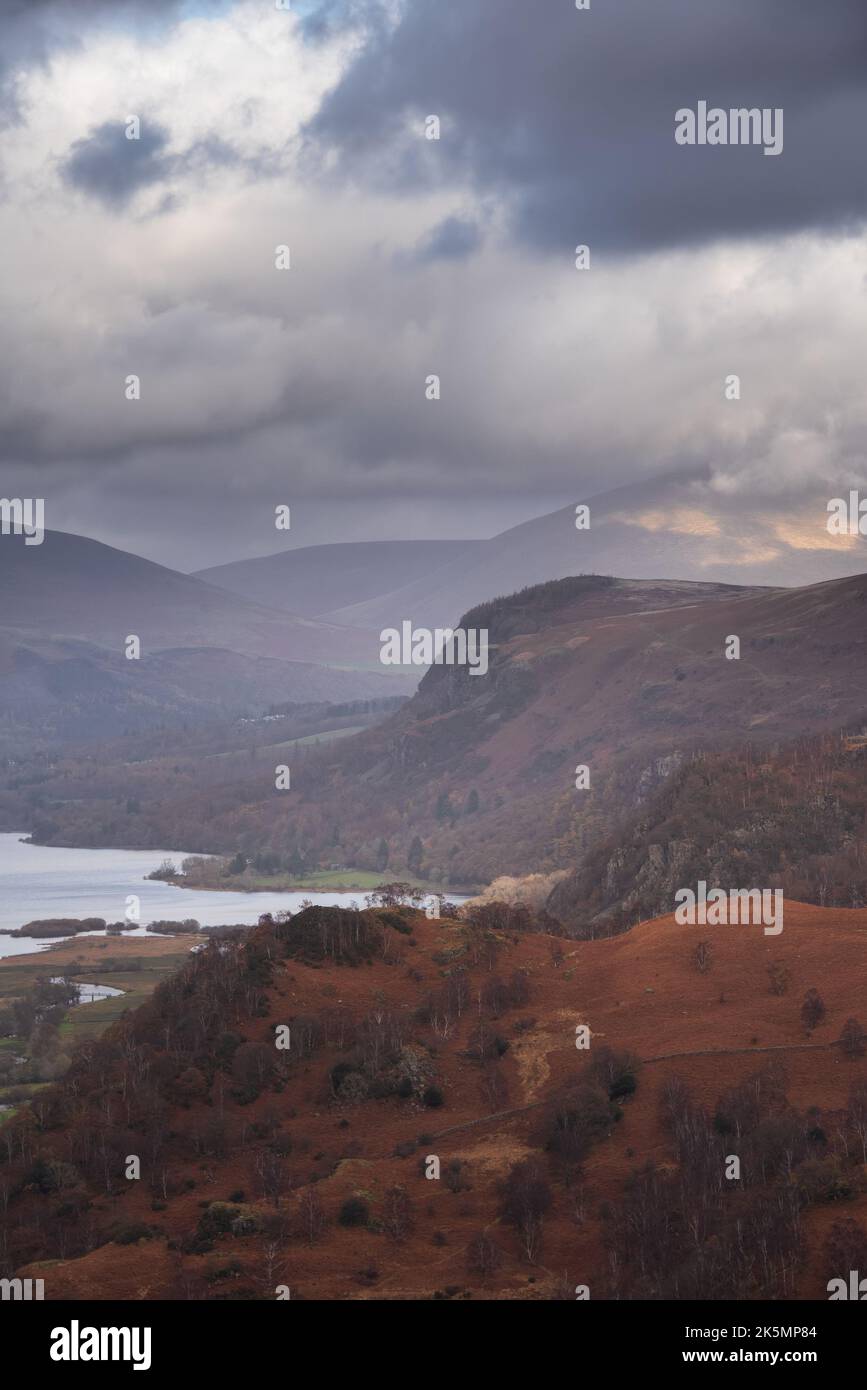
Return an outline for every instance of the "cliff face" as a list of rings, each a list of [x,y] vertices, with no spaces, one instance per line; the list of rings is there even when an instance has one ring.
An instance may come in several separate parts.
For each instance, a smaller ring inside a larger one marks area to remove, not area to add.
[[[546,907],[572,932],[580,936],[604,935],[673,908],[676,891],[704,879],[713,888],[781,887],[788,896],[821,904],[861,908],[867,901],[867,856],[864,851],[864,780],[867,769],[867,748],[862,738],[836,734],[792,741],[760,753],[752,746],[691,756],[601,843],[591,849],[551,893]]]

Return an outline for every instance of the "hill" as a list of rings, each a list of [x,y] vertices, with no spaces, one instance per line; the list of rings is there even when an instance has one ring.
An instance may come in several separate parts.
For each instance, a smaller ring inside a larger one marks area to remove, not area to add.
[[[571,907],[563,883],[554,906],[575,931],[591,925],[583,907],[606,922],[621,902],[628,920],[667,905],[668,879],[642,867],[674,826],[651,799],[702,755],[719,755],[745,767],[796,741],[859,729],[867,712],[861,692],[867,669],[867,645],[860,636],[867,586],[864,576],[792,590],[746,590],[725,586],[584,577],[546,584],[471,610],[463,622],[490,633],[490,671],[480,678],[459,667],[433,666],[410,701],[372,727],[321,747],[240,762],[215,797],[196,770],[138,786],[138,774],[123,769],[123,795],[116,805],[88,803],[87,776],[76,779],[84,797],[68,798],[70,784],[39,778],[47,824],[37,826],[38,838],[59,843],[103,843],[106,822],[123,823],[125,799],[146,792],[142,807],[154,843],[171,842],[183,826],[197,826],[197,848],[233,855],[272,853],[314,866],[334,864],[465,887],[488,883],[498,876],[572,869],[580,875]],[[694,861],[713,865],[712,846],[731,831],[755,839],[755,817],[743,817],[693,784],[680,809],[676,839],[693,839]],[[841,852],[838,880],[847,878],[845,838],[852,828],[860,793],[855,785],[846,817],[823,819],[816,843],[794,833],[798,810],[779,844],[796,864],[808,850],[816,855],[810,873],[785,879],[788,890],[821,899],[821,856]],[[806,790],[814,807],[817,788],[782,772],[762,805],[779,796],[795,807]],[[292,770],[290,791],[275,790],[273,768],[288,758]],[[734,636],[740,641],[740,658],[728,660],[726,653]],[[731,787],[723,773],[714,784]],[[843,746],[846,766],[855,755]]]
[[[867,1068],[859,1013],[867,980],[867,912],[824,910],[791,903],[780,938],[750,927],[708,929],[710,957],[700,970],[695,963],[696,930],[659,918],[614,939],[575,943],[532,930],[533,923],[505,911],[433,921],[408,909],[309,909],[289,921],[263,924],[242,943],[201,951],[146,1004],[80,1051],[65,1079],[0,1129],[0,1179],[7,1194],[4,1270],[46,1279],[46,1298],[274,1298],[281,1284],[297,1299],[574,1299],[574,1285],[587,1284],[592,1298],[823,1298],[825,1282],[865,1248]],[[805,1025],[801,1001],[817,985],[825,1012]],[[768,966],[788,969],[786,987],[778,989]],[[128,1179],[129,1154],[140,1156],[140,1178]],[[742,1161],[739,1178],[725,1178],[732,1154]],[[275,1047],[279,1027],[289,1030],[287,1048]]]
[[[680,886],[703,879],[710,885],[751,884],[783,889],[786,895],[827,906],[867,906],[867,879],[862,850],[867,812],[864,795],[867,737],[862,730],[853,735],[838,734],[793,740],[771,748],[745,747],[723,752],[693,752],[637,809],[628,815],[555,886],[547,902],[548,909],[574,934],[605,934],[669,909]]]
[[[491,669],[482,679],[461,667],[435,666],[428,671],[412,699],[375,727],[310,756],[293,774],[291,794],[275,793],[269,768],[252,769],[218,807],[200,798],[154,808],[169,829],[179,816],[198,825],[214,852],[300,849],[309,863],[335,860],[358,867],[419,874],[456,887],[489,882],[498,875],[573,868],[695,752],[761,747],[854,726],[863,716],[862,682],[867,674],[867,644],[858,636],[867,592],[867,577],[858,577],[795,590],[761,591],[680,582],[616,580],[589,576],[553,582],[469,611],[463,624],[489,631]],[[740,659],[726,659],[728,638],[740,639]],[[590,786],[575,787],[578,768],[586,768]],[[64,834],[64,808],[52,814]]]
[[[128,633],[140,637],[143,653],[169,648],[196,647],[228,648],[243,655],[294,661],[312,661],[347,667],[356,664],[380,671],[378,634],[349,634],[333,626],[298,618],[244,600],[194,578],[87,538],[48,530],[41,546],[29,547],[20,535],[3,536],[0,546],[0,591],[4,596],[3,627],[48,637],[77,638],[121,654]]]
[[[465,557],[479,542],[451,541],[388,541],[384,542],[351,542],[298,548],[252,560],[234,562],[197,571],[193,577],[225,589],[257,603],[308,617],[315,617],[375,598],[412,583],[425,580],[434,587],[443,581],[439,571],[446,571]]]
[[[256,604],[146,560],[78,536],[47,531],[43,545],[30,547],[17,535],[0,537],[0,588],[4,601],[0,622],[0,700],[3,710],[0,738],[11,750],[38,737],[56,743],[231,715],[261,713],[272,703],[384,696],[413,688],[414,680],[380,665],[378,635],[311,621]],[[141,659],[127,660],[124,645],[131,634],[141,639]]]
[[[705,475],[675,474],[577,499],[589,509],[589,527],[577,530],[575,504],[517,525],[488,540],[475,542],[440,571],[403,582],[374,596],[355,595],[326,615],[331,621],[381,630],[406,618],[430,627],[454,624],[461,614],[484,600],[577,573],[606,573],[634,579],[700,580],[744,586],[798,586],[855,574],[866,567],[862,540],[828,536],[826,496],[815,496],[793,514],[778,505],[745,513],[738,496],[726,496]]]
[[[538,720],[535,705],[556,671],[564,682],[585,670],[578,633],[597,622],[603,625],[613,618],[742,592],[709,585],[653,584],[578,577],[500,601],[483,612],[484,624],[491,629],[492,669],[486,678],[462,678],[458,668],[433,667],[412,701],[373,732],[344,740],[344,746],[293,763],[291,793],[275,791],[274,767],[285,757],[249,762],[235,784],[226,783],[217,802],[194,768],[191,778],[169,778],[162,789],[150,780],[146,810],[159,844],[173,826],[195,827],[202,849],[301,851],[308,862],[336,860],[363,868],[382,869],[380,840],[386,839],[393,867],[405,869],[414,835],[435,836],[425,862],[434,867],[433,877],[456,884],[483,880],[499,872],[533,867],[550,820],[552,786],[563,792],[571,783],[568,743],[552,744],[553,716]],[[88,805],[70,797],[68,781],[57,787],[59,804],[46,804],[58,843],[95,843],[87,827]],[[454,839],[453,822],[477,783],[480,803],[463,824],[465,854],[454,866],[447,857]],[[502,797],[523,776],[521,813],[532,800],[542,809],[514,836],[518,821]],[[538,663],[523,656],[534,632],[546,655]],[[136,776],[123,767],[124,798],[140,794]],[[590,683],[595,714],[604,720],[607,696]],[[107,807],[102,793],[93,810],[104,827]],[[514,769],[503,789],[503,756]],[[52,785],[40,778],[47,802]],[[437,805],[442,792],[452,797],[448,804]],[[483,860],[478,853],[483,841],[490,842]]]

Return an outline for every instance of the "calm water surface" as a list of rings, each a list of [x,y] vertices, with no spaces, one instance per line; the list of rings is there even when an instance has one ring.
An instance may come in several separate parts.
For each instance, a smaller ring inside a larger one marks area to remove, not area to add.
[[[303,899],[325,905],[349,904],[354,898],[363,906],[365,893],[262,892],[252,893],[188,890],[146,879],[146,875],[168,858],[178,867],[189,851],[140,851],[120,849],[71,849],[29,845],[21,842],[26,832],[0,834],[0,929],[17,929],[31,920],[60,917],[100,917],[111,923],[125,919],[127,897],[132,894],[139,896],[141,925],[123,936],[144,935],[149,921],[194,918],[204,926],[238,923],[254,925],[261,913],[298,909]],[[0,936],[0,957],[47,948],[48,941]]]

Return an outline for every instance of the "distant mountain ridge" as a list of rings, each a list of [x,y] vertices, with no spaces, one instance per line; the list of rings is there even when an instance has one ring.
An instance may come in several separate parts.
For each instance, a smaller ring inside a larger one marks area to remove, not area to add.
[[[374,599],[404,585],[425,581],[442,582],[437,573],[461,561],[481,542],[435,541],[383,541],[334,543],[288,550],[257,559],[234,562],[197,571],[193,577],[236,593],[250,600],[310,618]]]
[[[29,546],[15,533],[0,538],[0,752],[37,736],[50,742],[98,738],[188,721],[263,712],[273,703],[344,700],[410,692],[417,678],[380,665],[378,633],[318,622],[264,606],[142,558],[83,537],[48,530],[41,545]],[[141,640],[141,659],[127,660],[124,646],[131,635]]]
[[[182,647],[221,647],[252,656],[377,668],[378,642],[374,633],[352,633],[260,605],[140,557],[87,538],[61,532],[46,531],[42,546],[29,547],[19,535],[0,537],[0,591],[4,600],[0,623],[5,628],[37,632],[44,637],[81,638],[113,651],[121,651],[128,633],[140,636],[143,651]]]
[[[867,567],[867,548],[861,538],[832,538],[827,531],[826,499],[818,495],[795,511],[775,510],[773,502],[745,513],[742,498],[716,490],[707,477],[677,473],[580,499],[589,509],[589,528],[576,530],[576,504],[517,525],[489,539],[470,542],[376,542],[303,548],[199,572],[197,576],[259,601],[267,593],[272,604],[332,622],[379,632],[406,619],[431,628],[456,624],[462,614],[479,603],[541,583],[582,573],[617,574],[619,578],[680,580],[753,586],[798,586],[859,573]],[[332,571],[327,584],[322,582],[323,568]]]

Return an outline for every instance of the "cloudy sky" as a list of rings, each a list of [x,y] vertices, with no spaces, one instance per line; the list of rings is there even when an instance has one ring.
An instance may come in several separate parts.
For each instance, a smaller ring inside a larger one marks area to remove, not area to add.
[[[707,497],[737,498],[748,514],[801,517],[815,499],[867,481],[867,240],[867,7],[862,0],[593,0],[587,12],[567,0],[299,0],[194,0],[0,0],[0,429],[3,496],[44,496],[49,526],[97,537],[183,569],[328,540],[487,535],[600,490],[682,470],[708,476]],[[784,109],[784,151],[775,158],[754,147],[683,147],[674,142],[676,110],[708,104]],[[292,506],[292,534],[274,533],[274,506]],[[590,271],[575,270],[576,244],[590,244]],[[741,400],[725,400],[725,378],[740,375]],[[442,399],[426,400],[425,380],[438,374]],[[129,375],[141,378],[141,400],[124,398]],[[440,140],[424,138],[429,115],[440,117]],[[279,245],[290,247],[291,270],[274,266]],[[139,117],[140,139],[126,139],[128,117]]]

